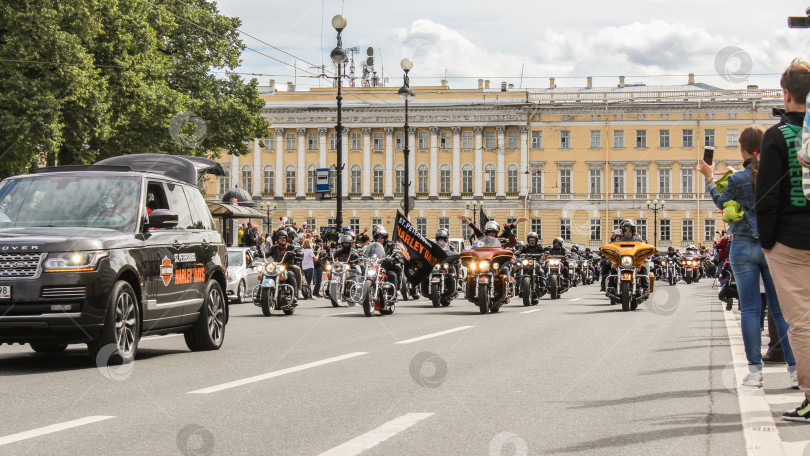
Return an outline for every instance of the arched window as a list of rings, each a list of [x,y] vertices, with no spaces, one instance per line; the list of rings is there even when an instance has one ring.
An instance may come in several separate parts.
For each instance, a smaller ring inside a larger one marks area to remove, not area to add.
[[[296,194],[296,165],[288,165],[285,170],[285,194]]]
[[[275,189],[274,180],[275,182],[274,167],[271,165],[266,165],[263,169],[263,193],[274,193]]]
[[[404,164],[399,164],[395,166],[395,169],[394,193],[397,195],[404,195],[404,189],[403,185],[404,179]]]
[[[384,169],[382,165],[378,164],[373,167],[372,172],[372,193],[379,194],[383,194],[384,182]]]
[[[241,169],[241,182],[242,188],[246,190],[248,193],[252,193],[252,165],[243,165]]]
[[[420,164],[417,169],[417,193],[421,193],[425,194],[428,193],[429,184],[427,183],[429,182],[428,169],[429,169],[427,164]]]
[[[474,190],[473,189],[473,173],[474,169],[472,165],[468,164],[462,165],[461,174],[461,192],[464,194],[472,194]]]
[[[507,186],[506,193],[518,193],[518,177],[519,169],[518,165],[514,164],[510,164],[507,168]]]
[[[439,193],[449,194],[451,191],[451,166],[447,164],[442,164],[439,169]]]
[[[496,169],[495,165],[491,164],[487,164],[484,169],[484,193],[495,193],[496,183]]]
[[[359,194],[362,192],[362,168],[358,165],[354,165],[351,167],[350,188],[350,193]]]
[[[307,193],[315,194],[316,190],[316,170],[315,165],[310,165],[307,169]]]

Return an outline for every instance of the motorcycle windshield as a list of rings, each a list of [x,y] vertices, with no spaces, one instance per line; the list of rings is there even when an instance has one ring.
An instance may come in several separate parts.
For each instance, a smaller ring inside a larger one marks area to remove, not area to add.
[[[385,257],[385,252],[384,247],[379,243],[375,242],[368,245],[363,252],[363,256],[366,258],[371,258],[375,257],[381,259]]]
[[[478,239],[477,247],[501,247],[501,243],[497,237],[491,236],[485,236]]]

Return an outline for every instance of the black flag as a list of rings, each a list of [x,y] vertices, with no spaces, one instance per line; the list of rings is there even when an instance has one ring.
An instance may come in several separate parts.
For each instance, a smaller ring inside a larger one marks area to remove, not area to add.
[[[401,212],[397,211],[393,240],[397,245],[407,259],[406,274],[409,279],[414,283],[421,283],[427,276],[436,264],[445,260],[447,256],[446,252],[440,247],[431,241],[425,238],[404,216]]]
[[[483,208],[479,208],[479,229],[483,232],[485,233],[485,226],[489,219],[484,212]]]

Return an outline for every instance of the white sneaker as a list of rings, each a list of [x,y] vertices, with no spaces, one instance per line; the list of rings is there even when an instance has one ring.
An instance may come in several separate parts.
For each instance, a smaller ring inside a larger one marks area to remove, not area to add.
[[[797,375],[797,371],[789,371],[791,386],[794,389],[799,389],[799,387]]]
[[[759,388],[763,387],[763,375],[761,371],[759,372],[751,372],[743,378],[742,386],[749,387]]]

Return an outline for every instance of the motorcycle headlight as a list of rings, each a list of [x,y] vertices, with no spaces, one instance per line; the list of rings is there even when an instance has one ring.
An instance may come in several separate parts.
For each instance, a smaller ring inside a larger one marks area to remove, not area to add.
[[[633,257],[631,256],[622,256],[621,259],[621,265],[624,267],[629,267],[633,265]]]
[[[477,268],[477,264],[475,262],[471,262],[469,265],[469,269],[472,271],[475,271]]]
[[[523,259],[522,261],[522,265],[524,266],[528,266],[529,264],[529,260],[527,259]]]
[[[286,269],[286,267],[282,265],[279,265],[278,268],[279,272],[284,272]]]
[[[99,264],[100,260],[109,256],[109,252],[105,251],[92,251],[88,252],[65,252],[49,253],[46,260],[43,265],[44,272],[81,272],[94,271]]]
[[[560,260],[558,259],[550,259],[549,261],[549,265],[552,266],[559,266],[560,264]]]
[[[369,278],[373,278],[375,277],[377,272],[375,268],[371,268],[371,267],[367,269],[366,276]]]
[[[440,264],[436,264],[433,269],[435,271],[440,271],[442,267],[442,265]]]
[[[344,268],[346,271],[350,270],[350,266],[349,264],[346,264],[345,263]]]
[[[332,269],[332,265],[331,264],[327,264],[326,266],[326,270],[329,271],[333,270]]]
[[[489,270],[490,264],[488,261],[484,260],[480,262],[478,266],[481,271],[484,272],[488,271]]]
[[[253,268],[257,273],[261,273],[263,271],[264,267],[261,265],[257,265]]]
[[[276,268],[276,265],[273,263],[267,263],[265,266],[265,270],[267,273],[271,273],[275,272]]]
[[[444,264],[442,265],[444,269],[449,269],[449,265],[448,264]]]

